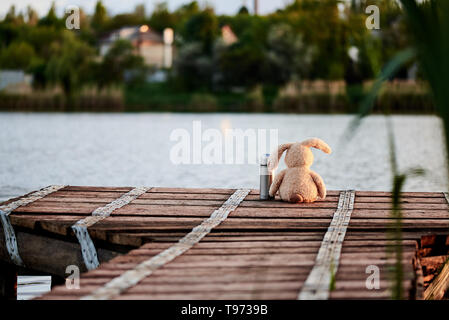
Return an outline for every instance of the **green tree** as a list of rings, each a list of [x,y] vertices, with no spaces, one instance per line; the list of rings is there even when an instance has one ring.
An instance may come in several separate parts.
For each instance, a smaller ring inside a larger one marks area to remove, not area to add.
[[[48,60],[53,53],[51,49],[53,43],[62,43],[65,39],[64,35],[67,30],[65,29],[59,29],[49,26],[39,26],[37,27],[30,27],[23,31],[20,36],[20,39],[26,42],[32,46],[35,50],[37,55],[43,59]]]
[[[205,8],[205,9],[191,16],[186,22],[183,29],[180,31],[182,36],[183,41],[188,42],[200,42],[203,47],[203,52],[209,55],[212,54],[213,45],[219,34],[219,27],[218,20],[212,8]]]
[[[176,24],[176,18],[173,14],[169,12],[166,2],[162,2],[156,4],[154,9],[148,22],[149,22],[150,28],[151,28],[160,32],[162,32],[166,27],[174,28]]]
[[[11,6],[8,11],[4,19],[4,22],[9,23],[13,23],[15,21],[16,17],[16,10],[15,5],[11,5]]]
[[[46,16],[39,20],[38,25],[41,26],[48,26],[60,28],[65,27],[65,24],[63,20],[58,18],[56,14],[55,2],[53,2]]]
[[[52,54],[46,66],[45,73],[49,83],[57,84],[61,85],[65,93],[69,97],[71,97],[75,91],[79,90],[86,82],[90,73],[91,62],[94,57],[94,50],[88,45],[77,38],[74,34],[69,31],[64,31],[64,41],[61,43],[53,43],[51,50]]]
[[[36,26],[39,20],[39,18],[37,13],[31,6],[27,6],[27,24],[31,26]]]
[[[211,55],[205,55],[203,48],[203,44],[200,42],[189,42],[180,47],[176,58],[174,62],[173,71],[176,78],[176,84],[183,89],[193,90],[194,89],[212,89],[213,61]]]
[[[126,13],[124,14],[119,14],[111,18],[107,25],[107,30],[111,30],[118,29],[123,27],[128,26],[140,25],[145,24],[145,19],[134,13],[128,14],[130,13]]]
[[[344,66],[343,62],[347,54],[347,50],[349,46],[349,33],[348,29],[350,25],[349,20],[340,19],[337,0],[323,0],[319,1],[311,0],[296,0],[279,12],[270,17],[275,23],[284,22],[291,25],[294,31],[303,35],[304,42],[317,50],[315,57],[311,63],[313,72],[310,76],[314,78],[331,79],[339,79],[343,78],[344,72]],[[357,30],[362,30],[361,25],[357,24]]]
[[[147,69],[144,64],[143,58],[134,53],[134,48],[130,42],[126,40],[117,40],[112,46],[104,57],[102,62],[97,68],[97,75],[96,75],[99,86],[102,87],[113,84],[119,84],[123,83],[127,80],[125,77],[127,73],[133,78],[131,80],[135,82],[143,81],[143,77],[145,76]]]
[[[24,18],[22,13],[18,13],[17,15],[15,5],[12,5],[9,10],[4,19],[4,22],[9,23],[16,25],[20,25],[24,23]]]
[[[134,10],[134,14],[142,19],[142,20],[145,19],[146,13],[145,3],[144,5],[143,3],[141,4],[136,5]]]
[[[91,27],[98,33],[104,31],[106,27],[106,25],[108,21],[108,16],[107,11],[103,4],[101,0],[97,1],[94,12],[91,22]]]
[[[239,16],[241,14],[245,14],[245,15],[249,14],[249,12],[248,8],[244,5],[242,6],[241,6],[238,12]]]
[[[305,78],[310,76],[310,72],[311,64],[313,59],[314,49],[309,46],[305,43],[301,34],[294,32],[292,26],[285,24],[276,24],[271,27],[267,39],[268,50],[266,54],[269,65],[273,72],[272,74],[274,79],[281,84],[288,82],[293,78]]]
[[[30,66],[31,61],[35,56],[35,52],[32,46],[25,42],[13,42],[6,48],[0,51],[0,67],[2,68],[27,70]]]
[[[243,41],[239,41],[225,49],[219,56],[218,60],[223,84],[230,86],[244,86],[251,87],[264,82],[264,76],[266,68],[265,58],[263,48],[253,43]]]
[[[183,5],[173,12],[174,17],[175,15],[176,27],[174,28],[181,30],[186,21],[188,20],[194,15],[200,12],[201,11],[200,9],[197,1],[193,1],[191,2]]]
[[[0,24],[0,49],[8,46],[12,42],[20,40],[20,31],[17,27],[10,23],[3,22],[1,23]]]

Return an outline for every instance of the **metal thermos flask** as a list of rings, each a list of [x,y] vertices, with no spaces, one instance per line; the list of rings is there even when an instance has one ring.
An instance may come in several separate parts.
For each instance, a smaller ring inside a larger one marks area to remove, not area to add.
[[[269,196],[269,191],[272,181],[273,177],[272,176],[272,172],[269,171],[267,165],[270,154],[263,154],[260,160],[260,196],[261,201],[262,200],[270,200],[274,198]]]

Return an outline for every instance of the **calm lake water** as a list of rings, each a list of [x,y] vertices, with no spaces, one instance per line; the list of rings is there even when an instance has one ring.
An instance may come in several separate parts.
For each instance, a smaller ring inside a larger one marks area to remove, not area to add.
[[[320,137],[332,147],[333,153],[329,156],[314,148],[315,160],[312,168],[322,176],[329,189],[390,190],[391,178],[385,116],[369,116],[349,142],[342,142],[342,135],[354,116],[342,115],[233,114],[183,114],[161,113],[119,114],[70,114],[0,113],[0,199],[5,199],[52,184],[120,186],[215,187],[245,187],[258,188],[258,164],[176,164],[171,161],[170,152],[179,142],[169,139],[175,129],[185,129],[190,136],[193,146],[194,126],[200,121],[202,134],[208,129],[224,133],[226,129],[241,129],[255,132],[259,129],[277,129],[279,143],[300,141],[308,137]],[[425,176],[409,179],[404,186],[406,191],[443,191],[447,189],[447,181],[441,121],[435,116],[393,116],[393,122],[398,164],[401,170],[420,166],[427,171]],[[208,142],[202,141],[203,152]],[[283,160],[280,168],[285,167]],[[271,138],[267,131],[267,139]]]
[[[389,190],[391,186],[391,173],[385,117],[380,116],[367,117],[349,142],[342,140],[343,134],[353,117],[344,115],[225,114],[62,114],[0,113],[0,201],[52,184],[120,186],[217,187],[237,188],[242,187],[258,188],[259,168],[256,163],[232,164],[174,164],[170,155],[180,140],[170,140],[171,135],[183,129],[190,139],[193,159],[194,127],[200,123],[203,136],[210,129],[224,137],[227,129],[241,129],[256,133],[263,129],[267,130],[267,141],[271,137],[269,129],[277,129],[279,143],[293,142],[316,136],[327,142],[333,149],[331,156],[314,149],[315,161],[312,168],[322,176],[329,189]],[[441,122],[435,116],[396,116],[392,118],[398,163],[401,170],[418,167],[425,169],[427,175],[407,180],[404,191],[447,191],[447,181]],[[50,277],[23,277],[19,277],[18,299],[29,299],[50,289]],[[207,140],[200,145],[204,148],[209,144]],[[246,143],[244,150],[249,152],[250,148]],[[280,168],[286,167],[282,161]]]

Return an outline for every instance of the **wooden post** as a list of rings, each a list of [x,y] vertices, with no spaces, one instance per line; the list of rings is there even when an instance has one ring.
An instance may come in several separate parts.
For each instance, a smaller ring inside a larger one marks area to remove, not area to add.
[[[12,265],[0,262],[0,300],[17,300],[17,269]]]
[[[441,271],[438,275],[424,292],[424,300],[442,300],[449,288],[449,260],[447,260],[444,265]]]

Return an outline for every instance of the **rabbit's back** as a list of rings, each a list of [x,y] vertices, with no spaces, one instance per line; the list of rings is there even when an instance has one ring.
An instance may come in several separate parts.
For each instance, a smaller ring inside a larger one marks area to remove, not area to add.
[[[312,177],[308,168],[300,167],[295,167],[293,168],[288,168],[285,174],[284,178],[280,187],[279,191],[281,198],[285,201],[294,201],[298,197],[295,195],[300,195],[303,200],[307,202],[316,200],[318,195],[318,191],[315,183]]]

